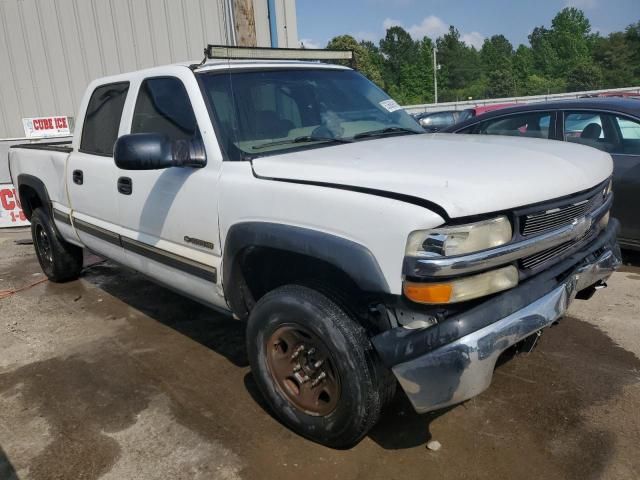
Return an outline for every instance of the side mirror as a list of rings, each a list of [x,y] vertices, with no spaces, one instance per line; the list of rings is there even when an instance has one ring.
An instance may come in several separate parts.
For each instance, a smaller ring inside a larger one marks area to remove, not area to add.
[[[125,170],[150,170],[163,169],[171,167],[191,167],[198,168],[206,166],[206,157],[204,145],[200,139],[171,141],[167,135],[156,133],[139,133],[120,136],[114,146],[114,159],[117,166]]]

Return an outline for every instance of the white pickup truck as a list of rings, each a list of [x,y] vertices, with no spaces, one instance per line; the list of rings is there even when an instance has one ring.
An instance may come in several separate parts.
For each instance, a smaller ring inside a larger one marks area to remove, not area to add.
[[[589,298],[621,262],[615,238],[618,222],[610,217],[612,160],[608,154],[585,146],[532,139],[428,134],[385,93],[351,68],[317,62],[227,59],[154,68],[95,80],[84,95],[72,143],[12,147],[9,157],[11,174],[25,212],[31,222],[35,248],[43,270],[52,281],[75,280],[82,272],[83,248],[128,266],[172,289],[247,322],[248,355],[257,385],[279,419],[299,434],[329,446],[343,448],[357,443],[376,422],[398,383],[419,413],[466,401],[489,387],[498,355],[558,320],[574,298]]]

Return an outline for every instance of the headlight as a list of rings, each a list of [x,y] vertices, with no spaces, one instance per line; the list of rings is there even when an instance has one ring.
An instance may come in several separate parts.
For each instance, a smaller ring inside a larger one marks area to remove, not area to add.
[[[438,228],[430,230],[415,231],[410,234],[407,242],[406,251],[406,256],[421,256],[430,255],[452,256],[475,252],[495,247],[509,242],[512,237],[512,227],[507,217],[502,216],[488,220],[464,225]]]
[[[407,298],[417,303],[432,304],[446,304],[460,302],[477,298],[512,288],[518,284],[518,272],[515,266],[508,266],[491,271],[467,277],[436,283],[422,283],[405,281],[403,285],[403,292]]]
[[[606,186],[604,191],[603,192],[603,197],[606,198],[612,191],[612,179],[610,179]]]

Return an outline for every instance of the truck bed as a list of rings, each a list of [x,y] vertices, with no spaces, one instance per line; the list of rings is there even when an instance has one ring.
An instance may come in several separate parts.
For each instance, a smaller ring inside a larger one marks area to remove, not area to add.
[[[70,141],[56,141],[44,143],[30,143],[11,146],[8,156],[10,173],[13,183],[17,188],[20,183],[19,177],[31,177],[29,181],[41,183],[46,189],[48,198],[51,203],[66,207],[68,203],[65,185],[66,163],[72,149]]]

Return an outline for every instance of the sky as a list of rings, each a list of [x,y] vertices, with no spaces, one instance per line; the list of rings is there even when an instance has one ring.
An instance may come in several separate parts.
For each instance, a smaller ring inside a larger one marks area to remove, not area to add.
[[[549,27],[552,19],[565,6],[574,6],[583,10],[591,22],[592,30],[597,31],[602,35],[621,30],[631,23],[640,21],[640,0],[296,0],[298,36],[307,48],[324,48],[329,40],[337,35],[349,34],[360,40],[370,40],[377,44],[389,26],[402,25],[416,40],[426,36],[437,38],[448,30],[449,25],[453,25],[460,31],[462,40],[479,49],[484,39],[496,34],[504,34],[516,47],[521,43],[528,44],[528,36],[534,27],[542,25]]]

